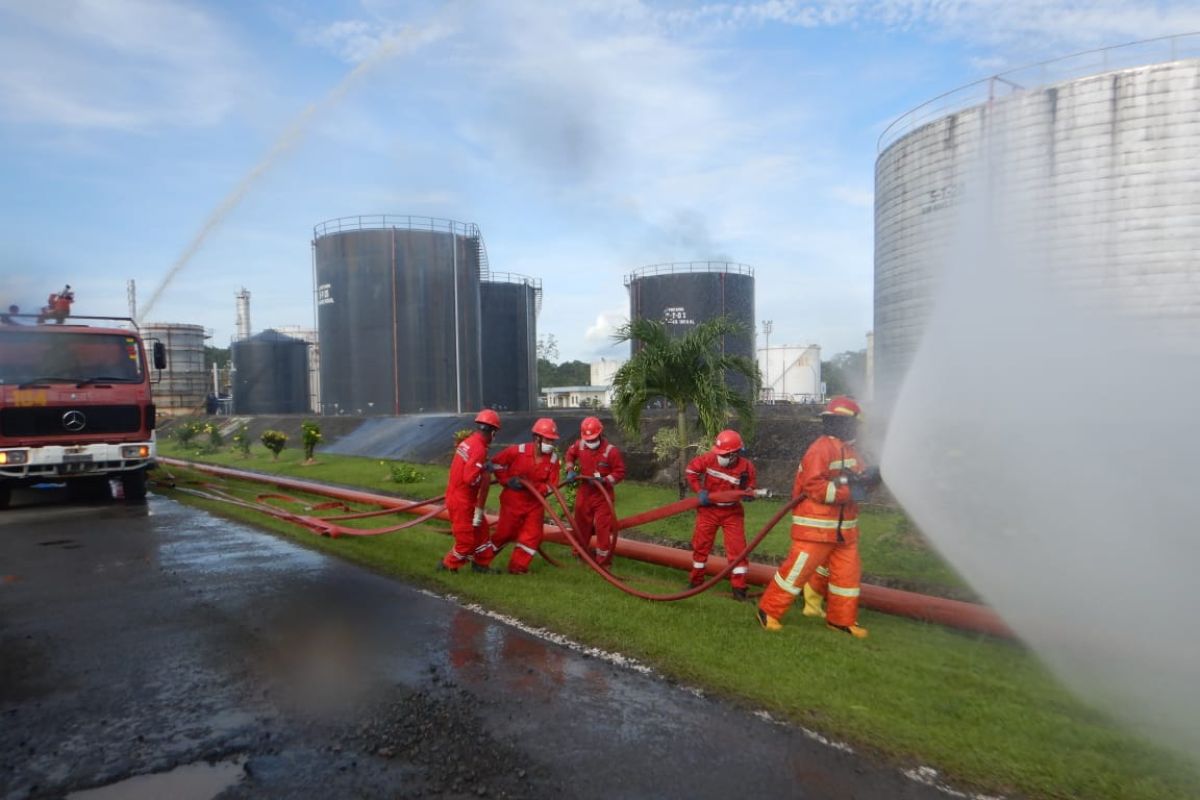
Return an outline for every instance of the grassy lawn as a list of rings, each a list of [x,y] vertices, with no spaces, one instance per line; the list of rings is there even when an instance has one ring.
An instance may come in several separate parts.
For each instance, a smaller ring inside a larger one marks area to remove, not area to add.
[[[727,591],[715,591],[684,602],[655,604],[617,592],[568,558],[562,570],[535,559],[532,575],[522,578],[440,573],[432,569],[450,544],[441,523],[382,537],[326,539],[252,511],[228,507],[169,491],[178,499],[270,529],[310,547],[330,552],[437,591],[451,593],[595,645],[639,658],[669,676],[804,725],[905,766],[930,765],[963,788],[1048,798],[1200,798],[1200,770],[1142,740],[1074,700],[1027,652],[1017,645],[866,611],[860,618],[873,634],[861,642],[829,633],[817,622],[792,613],[782,634],[769,635],[759,629],[748,606],[731,602]],[[205,458],[236,466],[393,491],[413,496],[441,494],[445,471],[430,466],[426,482],[402,486],[389,482],[387,467],[374,460],[321,457],[322,464],[305,467],[286,451],[276,466],[267,457],[248,461],[232,455]],[[616,573],[640,587],[659,591],[681,588],[685,576],[676,571],[619,559]],[[622,513],[663,502],[660,495],[638,495],[643,487],[630,487],[622,497]],[[264,490],[259,485],[226,483],[234,493],[250,498]],[[379,518],[361,521],[365,528],[384,524]],[[565,549],[549,545],[554,556],[566,556]],[[183,480],[198,475],[175,469]],[[770,505],[763,502],[753,512],[765,513]]]

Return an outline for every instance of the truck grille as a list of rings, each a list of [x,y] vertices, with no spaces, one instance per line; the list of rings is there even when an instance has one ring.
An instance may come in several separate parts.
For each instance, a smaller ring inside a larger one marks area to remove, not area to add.
[[[141,426],[141,411],[137,405],[99,405],[71,407],[11,408],[0,409],[0,435],[7,437],[55,436],[83,436],[97,434],[137,432]]]

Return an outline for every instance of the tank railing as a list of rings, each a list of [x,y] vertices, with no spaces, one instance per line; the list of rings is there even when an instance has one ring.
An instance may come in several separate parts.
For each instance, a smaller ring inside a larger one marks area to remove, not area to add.
[[[877,153],[881,153],[898,139],[930,122],[959,111],[1019,93],[1038,89],[1092,75],[1190,58],[1200,57],[1200,31],[1137,41],[1109,47],[1085,51],[1020,67],[955,88],[913,108],[893,121],[880,135],[877,144]]]
[[[541,279],[517,273],[505,272],[496,272],[481,280],[491,283],[509,283],[529,286],[533,289],[535,297],[535,312],[540,315],[542,308],[543,291]]]
[[[407,215],[373,214],[337,218],[324,221],[314,226],[314,238],[345,231],[386,229],[393,228],[408,230],[423,230],[450,233],[473,238],[479,238],[482,246],[482,239],[478,225],[447,219]]]
[[[753,276],[754,272],[753,268],[744,264],[720,261],[691,261],[648,265],[637,269],[625,276],[624,282],[627,287],[632,280],[644,277],[667,274],[702,273],[723,273]]]

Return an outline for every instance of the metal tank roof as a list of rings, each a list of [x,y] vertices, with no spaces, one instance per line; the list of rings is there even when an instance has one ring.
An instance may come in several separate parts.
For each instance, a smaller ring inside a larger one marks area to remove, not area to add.
[[[753,276],[754,272],[753,268],[744,264],[720,261],[693,261],[689,262],[675,262],[647,265],[634,270],[625,276],[624,285],[628,287],[632,281],[652,276],[694,273],[723,273]]]

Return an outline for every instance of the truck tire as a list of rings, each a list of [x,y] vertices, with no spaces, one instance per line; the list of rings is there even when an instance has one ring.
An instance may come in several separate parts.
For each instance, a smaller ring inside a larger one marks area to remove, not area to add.
[[[146,502],[147,488],[146,471],[142,469],[122,473],[121,480],[125,502],[129,504],[141,504]]]
[[[9,508],[11,500],[11,495],[12,491],[11,486],[6,483],[0,483],[0,511]]]

